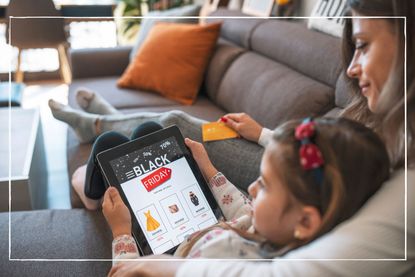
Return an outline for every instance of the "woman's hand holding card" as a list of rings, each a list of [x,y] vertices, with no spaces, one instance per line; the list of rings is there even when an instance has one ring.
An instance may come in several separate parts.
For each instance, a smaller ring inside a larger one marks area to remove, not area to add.
[[[241,136],[246,139],[254,142],[258,142],[260,136],[263,128],[261,125],[248,115],[244,113],[229,113],[220,118],[219,121],[223,122],[227,126],[231,128],[237,132]]]

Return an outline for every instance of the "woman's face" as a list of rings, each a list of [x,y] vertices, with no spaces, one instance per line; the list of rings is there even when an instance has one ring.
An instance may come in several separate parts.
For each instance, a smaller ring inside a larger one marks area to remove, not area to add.
[[[278,173],[278,165],[274,165],[274,162],[271,157],[271,153],[274,152],[274,155],[284,155],[281,144],[274,143],[268,147],[263,156],[261,164],[261,176],[249,186],[248,191],[252,198],[253,214],[252,219],[252,223],[255,229],[261,236],[274,243],[280,245],[285,245],[294,239],[293,236],[295,225],[300,217],[298,213],[297,204],[283,183]],[[290,208],[287,208],[290,203]]]
[[[354,78],[358,80],[359,85],[362,95],[367,98],[369,108],[373,113],[375,111],[379,95],[383,88],[387,80],[392,67],[395,56],[397,45],[397,41],[396,36],[393,32],[391,23],[384,19],[372,19],[352,18],[353,32],[353,40],[355,44],[355,51],[351,62],[347,70],[347,74],[350,78]],[[354,17],[359,14],[353,13]]]

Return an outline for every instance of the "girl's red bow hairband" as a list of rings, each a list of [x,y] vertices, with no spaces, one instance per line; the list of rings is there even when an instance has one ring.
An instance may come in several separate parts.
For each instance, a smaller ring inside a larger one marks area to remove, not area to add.
[[[300,125],[296,127],[295,132],[295,138],[301,142],[301,145],[299,151],[300,163],[304,170],[315,170],[319,183],[321,183],[323,175],[321,171],[324,164],[324,160],[321,152],[317,145],[311,141],[315,135],[315,122],[313,122],[311,118],[306,118]]]

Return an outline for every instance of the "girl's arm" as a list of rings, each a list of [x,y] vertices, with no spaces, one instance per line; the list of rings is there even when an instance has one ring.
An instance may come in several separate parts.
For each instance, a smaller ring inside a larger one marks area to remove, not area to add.
[[[230,221],[235,220],[245,215],[250,216],[252,208],[250,200],[240,191],[221,173],[217,172],[209,181],[210,188],[224,215],[226,220]]]
[[[206,180],[208,180],[212,191],[224,214],[226,220],[234,220],[244,215],[251,215],[251,204],[247,197],[241,192],[231,183],[227,180],[225,176],[216,169],[211,162],[203,145],[187,138],[185,140],[186,145],[190,148],[191,152],[203,174]]]
[[[136,259],[140,257],[137,246],[134,239],[131,235],[120,235],[114,238],[113,242],[112,243],[112,253],[113,265],[115,265],[119,260],[126,259]]]
[[[124,259],[135,259],[140,256],[134,239],[131,235],[131,216],[120,195],[117,189],[113,187],[107,189],[104,195],[103,208],[103,213],[112,231],[114,239],[112,243],[112,252],[113,264],[117,264],[117,260]]]

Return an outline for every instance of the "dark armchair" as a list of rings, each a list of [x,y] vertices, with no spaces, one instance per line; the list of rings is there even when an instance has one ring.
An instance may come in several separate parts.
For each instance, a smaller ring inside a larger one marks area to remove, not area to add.
[[[66,47],[67,40],[64,28],[64,19],[58,17],[61,16],[60,12],[56,9],[52,0],[11,0],[6,10],[6,17],[8,20],[10,16],[19,17],[49,16],[55,18],[12,18],[10,26],[7,19],[7,35],[10,28],[11,38],[10,44],[18,48],[18,58],[15,79],[18,83],[23,81],[23,72],[21,69],[21,53],[23,49],[44,48],[55,48],[58,50],[61,76],[66,83],[69,83],[71,78],[69,65],[66,53]]]

